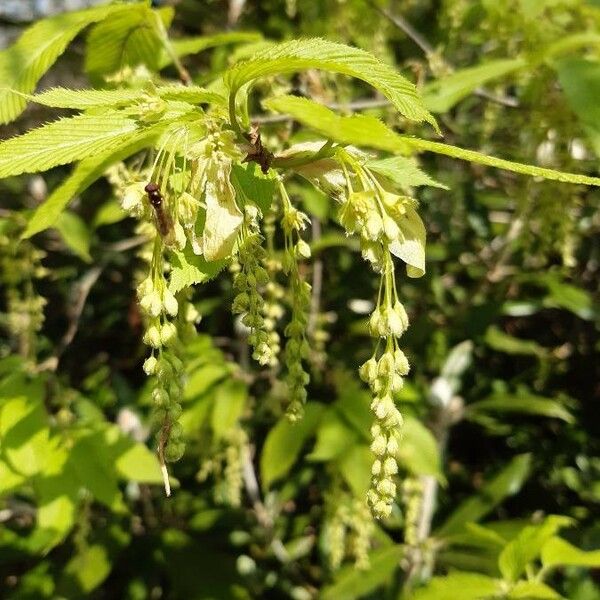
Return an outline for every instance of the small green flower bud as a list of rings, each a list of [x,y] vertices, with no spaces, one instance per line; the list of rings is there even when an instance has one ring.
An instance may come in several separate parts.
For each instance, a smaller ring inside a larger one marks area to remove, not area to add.
[[[395,368],[398,374],[402,376],[406,376],[409,372],[410,368],[408,360],[403,351],[397,348],[394,353],[394,358]]]
[[[371,451],[377,456],[382,456],[385,454],[386,446],[386,438],[382,435],[378,435],[373,441],[371,445]]]
[[[149,376],[155,374],[157,369],[158,363],[157,359],[153,356],[149,356],[144,362],[143,367],[144,372]]]
[[[384,461],[383,468],[383,473],[387,476],[391,476],[397,474],[398,470],[398,466],[396,461],[393,457],[389,457]]]
[[[162,325],[160,332],[160,338],[163,345],[168,345],[172,343],[176,339],[177,335],[177,330],[175,324],[170,322],[167,322]]]
[[[184,442],[180,441],[172,441],[170,440],[167,444],[165,451],[165,457],[168,462],[175,462],[181,459],[184,454],[185,450],[185,446]]]
[[[370,383],[374,381],[377,375],[377,360],[373,357],[361,365],[359,369],[359,375],[362,380],[366,383]]]
[[[170,316],[175,317],[178,312],[178,303],[174,295],[166,288],[163,295],[163,305],[165,310]]]
[[[301,239],[297,243],[295,249],[296,257],[307,259],[311,257],[311,250],[309,244]]]
[[[394,456],[396,455],[399,449],[398,441],[397,440],[396,436],[392,435],[391,435],[388,440],[386,450],[389,455]]]
[[[161,345],[161,335],[159,329],[156,325],[151,325],[147,330],[144,335],[143,341],[148,345],[154,348],[159,348]]]
[[[377,483],[376,489],[379,493],[385,496],[389,496],[394,497],[396,493],[396,485],[389,479],[383,479]]]
[[[170,399],[168,394],[166,390],[162,388],[155,388],[152,393],[152,397],[155,405],[158,408],[167,408],[170,403]]]

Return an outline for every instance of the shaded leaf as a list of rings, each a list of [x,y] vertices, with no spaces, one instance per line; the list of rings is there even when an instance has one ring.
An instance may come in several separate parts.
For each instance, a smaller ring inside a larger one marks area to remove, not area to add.
[[[446,536],[461,532],[466,523],[478,521],[496,507],[506,497],[517,493],[529,475],[531,464],[531,454],[522,454],[517,456],[493,478],[484,484],[480,491],[460,504],[437,531],[435,535]]]
[[[260,459],[260,469],[263,489],[268,489],[273,482],[287,474],[298,458],[301,450],[308,438],[315,430],[323,413],[324,408],[321,404],[310,402],[306,405],[304,417],[296,423],[292,423],[286,418],[281,419],[270,431],[265,441]]]
[[[333,583],[322,590],[321,600],[352,600],[364,597],[382,586],[388,582],[397,568],[404,552],[403,547],[398,545],[388,547],[380,549],[369,554],[370,569],[366,570],[360,570],[353,566],[345,566],[336,573]]]

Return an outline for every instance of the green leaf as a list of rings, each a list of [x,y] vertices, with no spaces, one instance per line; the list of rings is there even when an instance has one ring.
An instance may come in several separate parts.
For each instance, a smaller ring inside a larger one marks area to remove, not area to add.
[[[310,129],[316,131],[327,138],[343,144],[352,144],[364,147],[369,147],[391,152],[409,152],[410,148],[407,144],[403,144],[400,136],[375,117],[358,114],[350,116],[340,116],[330,109],[309,99],[296,96],[289,96],[284,95],[265,99],[262,103],[264,107],[275,112],[287,114]]]
[[[262,485],[265,490],[270,488],[273,482],[287,474],[297,460],[306,441],[313,433],[318,425],[324,409],[323,405],[314,402],[310,402],[306,405],[304,417],[298,423],[292,423],[285,417],[278,422],[270,431],[265,441],[260,459],[260,469],[262,481]]]
[[[224,79],[234,98],[239,89],[246,84],[262,77],[311,69],[321,69],[346,75],[360,79],[374,87],[390,100],[397,110],[410,120],[430,122],[437,130],[437,123],[431,114],[425,109],[414,85],[402,76],[393,68],[363,50],[320,39],[316,38],[281,43],[259,52],[250,59],[236,64],[225,73]]]
[[[496,507],[506,497],[517,493],[529,475],[531,464],[531,454],[522,454],[517,456],[492,479],[484,484],[480,491],[460,504],[437,531],[435,536],[448,536],[462,531],[466,523],[478,521]]]
[[[153,11],[145,3],[136,10],[130,10],[114,15],[111,19],[97,25],[92,30],[87,38],[85,69],[93,81],[101,81],[103,76],[112,74],[127,66],[146,65],[150,70],[158,71],[164,46],[163,27],[168,27],[173,17],[173,9]]]
[[[407,193],[410,192],[411,188],[425,185],[448,190],[448,187],[436,181],[418,167],[413,159],[401,156],[394,156],[388,158],[377,160],[371,160],[367,162],[367,166],[373,171],[384,176]]]
[[[93,497],[115,512],[122,512],[126,510],[118,485],[114,465],[106,448],[103,433],[99,432],[87,432],[80,436],[77,441],[70,450],[69,457],[70,467],[83,487],[89,491]]]
[[[238,198],[242,198],[244,202],[250,202],[259,207],[263,214],[266,214],[270,207],[275,193],[275,181],[270,177],[263,175],[260,171],[259,167],[254,163],[250,163],[244,168],[238,165],[233,165],[231,173],[231,181],[235,189]]]
[[[568,423],[573,423],[575,420],[569,411],[558,401],[528,394],[515,395],[498,393],[491,396],[481,401],[470,404],[467,408],[467,413],[485,413],[490,412],[513,413],[539,415],[547,417],[560,419]]]
[[[0,53],[0,123],[7,123],[19,116],[26,106],[26,99],[18,93],[29,94],[34,90],[39,80],[82,29],[95,22],[101,21],[107,17],[118,18],[120,14],[126,14],[137,11],[141,6],[145,6],[145,2],[126,6],[120,5],[101,6],[82,11],[67,13],[38,22],[24,32],[14,45]]]
[[[558,537],[552,537],[543,546],[541,552],[541,559],[544,567],[567,566],[573,566],[593,568],[600,568],[600,550],[588,551],[582,550],[572,545],[568,542]]]
[[[28,100],[48,107],[84,110],[93,108],[106,107],[116,108],[134,103],[140,99],[144,94],[143,90],[133,89],[100,90],[94,89],[81,89],[77,90],[58,87],[47,90],[37,95],[27,96]]]
[[[519,581],[510,591],[506,597],[512,600],[514,599],[527,600],[549,600],[560,599],[563,597],[544,583],[532,581]]]
[[[397,224],[402,232],[402,239],[396,239],[389,243],[389,249],[392,254],[406,263],[406,269],[408,277],[415,278],[422,277],[425,273],[425,257],[426,229],[420,217],[415,209],[407,207],[405,213],[401,219],[397,220]]]
[[[16,396],[3,402],[0,406],[0,439],[2,443],[2,454],[10,469],[19,475],[26,476],[32,476],[44,469],[50,442],[50,434],[46,412],[43,405],[41,397]]]
[[[478,573],[462,572],[456,571],[444,577],[435,577],[431,579],[425,587],[419,589],[411,596],[412,600],[487,600],[489,597],[494,596],[502,591],[502,582],[498,580]]]
[[[114,113],[89,115],[85,114],[58,120],[17,137],[12,138],[0,143],[0,178],[21,174],[48,170],[53,167],[84,159],[90,156],[103,155],[116,151],[139,132],[139,124],[135,119]]]
[[[106,578],[112,569],[107,550],[104,546],[97,544],[84,546],[79,552],[72,557],[64,567],[63,578],[67,578],[70,586],[75,586],[73,591],[79,592],[81,594],[88,594],[98,587]]]
[[[598,313],[598,308],[590,292],[579,287],[561,281],[558,277],[548,274],[539,278],[539,282],[547,287],[548,292],[548,296],[544,298],[543,303],[545,307],[560,308],[567,310],[584,320],[593,320]]]
[[[410,416],[406,416],[402,430],[402,438],[399,444],[398,459],[403,466],[414,475],[431,475],[436,477],[439,481],[444,481],[444,477],[441,470],[441,463],[439,449],[438,445],[432,433],[417,419]]]
[[[403,547],[399,545],[395,545],[377,550],[369,554],[370,569],[362,570],[350,565],[342,568],[336,573],[333,583],[322,590],[321,600],[352,600],[365,597],[388,582],[397,569],[404,553]]]
[[[127,212],[123,210],[119,202],[115,198],[111,198],[99,207],[94,216],[92,223],[92,228],[95,229],[107,225],[111,225],[123,220],[129,216]]]
[[[60,214],[54,225],[61,235],[66,245],[78,256],[86,262],[91,262],[91,257],[89,253],[91,238],[91,233],[81,218],[74,213],[66,211]]]
[[[541,359],[548,357],[548,351],[536,342],[531,340],[522,340],[507,334],[495,326],[490,326],[486,331],[484,340],[488,346],[495,350],[513,355],[528,355],[535,356]]]
[[[356,497],[363,500],[371,484],[372,475],[371,471],[374,457],[368,445],[359,444],[354,446],[342,455],[338,462],[338,468],[344,479]]]
[[[206,169],[206,182],[204,190],[204,197],[206,208],[206,214],[201,243],[203,256],[209,261],[220,261],[228,258],[233,252],[239,231],[243,221],[243,215],[236,202],[235,190],[231,182],[231,173],[232,165],[230,160],[211,160]]]
[[[514,59],[503,59],[491,61],[472,67],[462,69],[439,79],[425,86],[422,93],[425,106],[431,111],[437,113],[447,112],[461,100],[470,94],[477,88],[489,82],[521,69],[527,65],[527,61],[521,57]]]
[[[526,570],[527,565],[539,556],[543,547],[550,538],[554,537],[559,530],[572,524],[572,518],[551,515],[545,519],[543,523],[525,527],[516,538],[508,543],[499,556],[498,563],[500,571],[505,579],[512,582],[516,582]]]
[[[600,94],[600,63],[580,58],[570,58],[558,61],[555,65],[560,83],[569,105],[578,118],[597,156],[600,156],[600,108],[597,102],[598,94]]]
[[[183,252],[174,252],[172,255],[172,268],[169,283],[169,288],[172,293],[176,293],[190,286],[208,281],[216,276],[224,267],[227,263],[227,260],[207,261],[203,257],[195,255],[188,243]]]
[[[246,385],[240,381],[228,379],[217,388],[214,401],[214,405],[211,420],[212,428],[216,438],[223,438],[227,435],[240,419],[246,404],[248,392]]]
[[[166,124],[158,124],[150,128],[138,132],[131,137],[125,138],[119,147],[101,151],[97,155],[93,155],[79,163],[68,178],[52,192],[45,202],[36,209],[29,221],[22,237],[27,238],[53,225],[60,214],[72,199],[83,191],[104,174],[106,168],[115,162],[121,161],[151,144],[158,136]]]
[[[268,99],[262,102],[267,108],[280,112],[286,113],[307,127],[314,130],[331,139],[342,143],[374,148],[395,153],[406,154],[412,150],[431,152],[475,163],[532,176],[569,183],[600,186],[600,178],[568,173],[509,161],[447,144],[397,134],[377,118],[361,115],[355,115],[348,117],[339,116],[326,107],[306,99],[290,96],[282,96]]]
[[[257,32],[250,32],[232,31],[212,35],[178,39],[171,42],[173,50],[177,57],[181,57],[199,53],[207,49],[231,44],[256,42],[262,40],[262,35]],[[165,52],[161,58],[160,64],[162,68],[172,63],[172,58]]]
[[[307,459],[313,461],[329,461],[341,455],[357,440],[357,434],[341,421],[335,411],[328,411],[322,419],[316,434],[316,443],[311,453],[307,455]]]

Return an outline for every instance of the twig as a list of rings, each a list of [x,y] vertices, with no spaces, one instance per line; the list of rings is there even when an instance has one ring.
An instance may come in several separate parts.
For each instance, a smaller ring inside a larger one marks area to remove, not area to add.
[[[390,100],[375,98],[371,99],[367,98],[351,102],[342,103],[338,102],[326,103],[325,106],[333,110],[339,110],[351,112],[370,109],[383,108],[391,105]],[[284,122],[294,119],[289,115],[284,114],[266,115],[254,115],[250,119],[252,123],[261,124],[267,124]]]
[[[404,32],[425,54],[429,58],[436,53],[435,49],[422,33],[418,31],[403,17],[377,5],[373,0],[365,0],[365,2],[385,17],[394,25]],[[495,95],[482,87],[478,87],[472,92],[479,97],[506,107],[515,108],[519,106],[518,100],[512,97]],[[438,54],[438,59],[442,61],[448,68],[454,70],[453,65],[446,59]]]

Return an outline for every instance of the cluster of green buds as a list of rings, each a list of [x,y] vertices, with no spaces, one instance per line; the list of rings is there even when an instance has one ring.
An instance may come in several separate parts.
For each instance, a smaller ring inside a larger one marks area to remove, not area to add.
[[[396,495],[395,476],[398,472],[397,456],[399,435],[403,421],[402,416],[395,403],[395,396],[403,387],[403,377],[408,374],[409,366],[407,359],[398,344],[398,339],[408,329],[409,322],[406,310],[398,298],[392,250],[397,254],[406,238],[402,228],[412,226],[412,220],[421,223],[414,211],[416,203],[413,199],[387,191],[373,173],[355,157],[347,152],[340,152],[340,160],[344,169],[348,193],[340,211],[340,221],[349,233],[359,233],[363,257],[369,261],[381,277],[377,304],[369,320],[369,329],[377,344],[374,354],[359,370],[360,377],[370,386],[374,396],[371,406],[375,419],[371,430],[372,438],[371,449],[375,456],[372,468],[372,482],[367,499],[373,513],[378,519],[390,516]],[[352,176],[348,172],[347,165],[352,170]]]
[[[260,364],[264,366],[273,366],[277,364],[277,357],[279,350],[279,337],[272,323],[267,323],[264,313],[266,303],[262,292],[269,285],[270,279],[269,275],[263,264],[267,255],[266,251],[263,247],[263,238],[260,232],[259,223],[259,211],[254,205],[245,205],[244,220],[240,231],[238,245],[238,253],[239,271],[235,276],[233,284],[236,294],[232,308],[233,313],[242,315],[241,322],[251,330],[247,340],[254,349],[252,357]]]
[[[408,360],[398,345],[398,337],[407,329],[408,321],[404,308],[398,299],[395,284],[392,258],[388,255],[382,274],[382,282],[378,303],[371,316],[369,325],[371,334],[379,340],[374,355],[360,367],[359,372],[361,379],[369,384],[374,396],[371,407],[376,420],[371,429],[372,440],[371,449],[375,456],[372,468],[372,484],[367,496],[368,502],[375,516],[379,518],[389,517],[396,494],[394,478],[398,471],[397,458],[399,432],[403,422],[402,416],[395,404],[394,395],[402,389],[404,376],[409,372]]]
[[[201,482],[207,480],[211,474],[215,481],[213,492],[215,502],[233,507],[241,507],[243,483],[243,468],[244,454],[248,452],[248,439],[245,430],[240,426],[234,426],[223,438],[217,442],[217,447],[209,458],[204,460],[196,478]]]
[[[40,262],[46,256],[45,252],[35,247],[28,241],[19,239],[22,225],[20,215],[14,214],[0,220],[0,282],[5,291],[6,312],[0,315],[0,323],[8,332],[15,342],[19,355],[35,361],[37,335],[42,328],[44,321],[44,308],[47,301],[36,292],[34,282],[46,276],[48,271]]]
[[[325,548],[331,570],[339,569],[345,557],[352,558],[357,569],[368,569],[370,565],[368,555],[371,543],[371,538],[373,534],[373,523],[369,509],[364,502],[355,498],[350,498],[345,494],[333,493],[326,499],[330,515],[326,522],[324,533]]]
[[[267,251],[263,261],[263,265],[267,272],[269,280],[264,289],[263,298],[264,302],[263,306],[264,328],[268,335],[270,343],[273,349],[272,358],[268,366],[274,368],[279,365],[280,336],[277,330],[278,324],[284,316],[285,310],[282,302],[285,296],[285,289],[276,279],[282,268],[282,264],[276,255],[274,242],[276,211],[272,209],[266,214],[263,225],[263,229],[266,240]]]
[[[301,276],[297,260],[310,258],[311,253],[309,245],[300,237],[300,232],[304,230],[309,220],[307,215],[293,206],[285,188],[280,181],[282,205],[282,226],[285,244],[282,264],[283,270],[289,277],[289,287],[291,298],[291,320],[283,331],[287,339],[285,348],[286,380],[288,388],[288,398],[287,415],[290,420],[297,421],[302,415],[307,396],[306,388],[311,378],[303,365],[303,360],[309,356],[309,347],[307,339],[308,312],[311,300],[311,286]]]
[[[183,456],[185,445],[183,439],[183,429],[178,421],[182,412],[181,401],[183,386],[184,367],[180,356],[178,328],[175,319],[179,312],[179,303],[168,287],[164,274],[162,243],[158,235],[154,241],[154,249],[150,275],[139,284],[137,290],[139,304],[145,316],[146,328],[143,338],[144,343],[150,347],[152,353],[145,361],[143,367],[147,375],[156,377],[152,395],[154,408],[152,421],[159,427],[158,440],[158,452],[165,477],[165,486],[168,496],[170,492],[166,470],[166,462],[175,462]],[[192,313],[185,316],[185,320],[195,317]]]
[[[423,486],[421,481],[415,477],[409,477],[403,481],[401,492],[402,502],[404,506],[404,538],[406,545],[416,547],[419,542],[419,536],[418,532],[421,507],[423,495]]]

